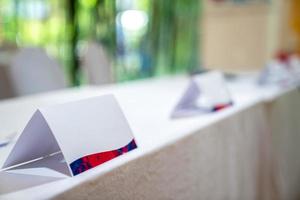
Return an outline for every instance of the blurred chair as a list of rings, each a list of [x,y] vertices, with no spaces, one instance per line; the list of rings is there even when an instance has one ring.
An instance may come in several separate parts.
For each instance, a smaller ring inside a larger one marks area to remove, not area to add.
[[[112,67],[107,55],[105,51],[101,45],[95,42],[90,42],[84,52],[82,56],[82,68],[87,78],[88,84],[95,85],[99,85],[111,83],[113,82],[111,67]]]
[[[14,96],[12,87],[10,83],[9,76],[9,70],[10,62],[12,58],[15,54],[18,49],[16,45],[9,43],[7,43],[5,42],[1,44],[0,49],[0,99],[12,97]]]
[[[52,59],[47,55],[45,51],[39,48],[23,48],[17,52],[12,60],[11,65],[9,70],[11,82],[12,86],[14,90],[14,94],[17,96],[49,91],[63,88],[66,86],[63,74],[59,65],[56,61]]]

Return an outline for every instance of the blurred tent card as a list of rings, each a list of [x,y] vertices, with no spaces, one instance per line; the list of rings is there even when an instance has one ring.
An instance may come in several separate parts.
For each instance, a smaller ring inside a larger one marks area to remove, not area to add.
[[[284,59],[280,58],[272,59],[274,60],[269,61],[265,67],[262,71],[259,78],[258,83],[260,85],[269,85],[274,84],[278,85],[282,87],[296,86],[300,84],[300,57],[292,54],[293,55],[285,55]]]
[[[224,108],[231,106],[233,102],[232,102],[230,94],[228,90],[222,73],[218,71],[209,72],[193,76],[191,79],[187,89],[186,90],[173,111],[171,117],[174,118],[185,117],[214,112],[218,111]]]
[[[114,96],[110,95],[105,95],[77,101],[60,104],[40,109],[35,112],[18,139],[3,166],[4,170],[10,170],[16,166],[18,169],[29,168],[31,164],[34,168],[45,167],[60,172],[69,176],[73,176],[83,172],[130,151],[131,150],[137,148],[132,132]]]
[[[283,63],[277,60],[271,60],[262,71],[259,78],[258,83],[261,85],[277,84],[277,85],[285,87],[293,84],[292,73],[288,68],[285,63]]]

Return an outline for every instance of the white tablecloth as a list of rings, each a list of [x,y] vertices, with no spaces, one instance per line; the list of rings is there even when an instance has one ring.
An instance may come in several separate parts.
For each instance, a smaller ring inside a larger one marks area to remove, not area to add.
[[[300,155],[299,157],[300,149],[300,90],[295,89],[265,104],[268,116],[268,118],[272,128],[272,144],[274,152],[276,156],[275,161],[277,165],[275,169],[278,176],[277,180],[279,191],[278,191],[282,199],[300,199]]]
[[[37,107],[107,93],[115,94],[127,118],[136,138],[138,149],[75,177],[59,180],[47,179],[39,177],[19,177],[19,190],[4,192],[5,183],[0,180],[0,197],[10,199],[16,198],[39,199],[49,198],[68,199],[215,199],[275,199],[281,197],[294,197],[298,182],[299,161],[295,157],[297,153],[297,147],[290,147],[297,144],[295,140],[300,134],[293,129],[299,126],[299,117],[290,121],[280,120],[277,116],[290,119],[291,111],[295,117],[299,116],[299,105],[292,109],[285,103],[299,97],[299,93],[292,89],[290,93],[276,87],[260,88],[255,85],[253,78],[238,80],[228,84],[234,100],[234,106],[221,112],[190,118],[171,120],[169,116],[174,106],[188,83],[188,79],[184,77],[176,77],[135,82],[117,86],[110,86],[103,88],[95,88],[91,87],[67,90],[32,96],[14,100],[0,102],[0,133],[2,137],[15,131],[20,132],[34,111]],[[0,149],[0,162],[4,160],[10,147]],[[283,122],[285,130],[289,130],[289,135],[284,134],[277,126]],[[36,179],[36,184],[26,186],[26,178]],[[280,143],[283,137],[291,138],[284,143]],[[293,152],[290,157],[286,159],[286,154],[290,155],[289,151]],[[294,179],[289,179],[294,175]]]

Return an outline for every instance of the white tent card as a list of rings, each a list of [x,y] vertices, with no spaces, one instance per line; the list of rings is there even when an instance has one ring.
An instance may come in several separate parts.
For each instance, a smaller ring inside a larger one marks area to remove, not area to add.
[[[49,160],[60,163],[56,169],[58,171],[68,172],[68,175],[76,175],[125,153],[137,147],[131,130],[115,98],[111,95],[105,95],[77,101],[61,104],[39,109],[35,112],[18,139],[4,164],[3,168],[10,168],[16,165],[22,166],[22,164],[40,158]]]

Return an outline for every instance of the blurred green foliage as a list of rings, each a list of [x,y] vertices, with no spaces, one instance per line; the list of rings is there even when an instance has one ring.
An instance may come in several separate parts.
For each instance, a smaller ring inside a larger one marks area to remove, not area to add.
[[[80,47],[86,42],[90,40],[101,42],[106,48],[113,58],[115,55],[115,1],[107,0],[81,0],[77,1],[73,0],[0,0],[0,42],[8,42],[17,44],[19,46],[37,46],[45,48],[49,54],[57,58],[64,67],[65,74],[71,85],[79,85],[82,79],[79,67],[79,63],[78,59]]]
[[[119,59],[116,73],[119,80],[128,80],[162,75],[167,74],[184,73],[192,71],[199,68],[200,59],[199,58],[199,32],[201,8],[201,0],[146,0],[142,1],[136,1],[136,5],[135,9],[144,10],[148,15],[148,22],[146,30],[140,30],[141,33],[131,34],[133,38],[128,42],[129,56],[138,58],[127,59],[122,57],[121,62]],[[133,53],[139,54],[138,56]]]
[[[125,8],[142,10],[148,15],[148,21],[147,26],[138,32],[133,34],[127,34],[124,29],[122,33],[128,38],[123,38],[125,47],[121,47],[117,42],[117,28],[116,24],[118,13],[125,10],[117,10],[117,5],[118,1],[114,0],[0,0],[0,42],[9,42],[17,44],[19,46],[37,46],[45,48],[50,55],[58,59],[60,63],[64,66],[64,71],[71,85],[80,85],[82,82],[82,73],[79,67],[79,52],[84,48],[88,41],[95,41],[101,43],[105,48],[114,65],[114,75],[117,81],[122,81],[173,73],[180,73],[189,71],[198,67],[199,63],[198,35],[199,19],[201,8],[200,4],[202,0],[132,0],[132,8]],[[123,48],[123,55],[118,49]]]
[[[154,74],[164,74],[191,71],[198,68],[199,62],[198,58],[199,56],[199,33],[200,1],[198,0],[163,0],[165,1],[154,0],[151,5],[149,30],[147,35],[148,39],[149,52],[153,58]]]

